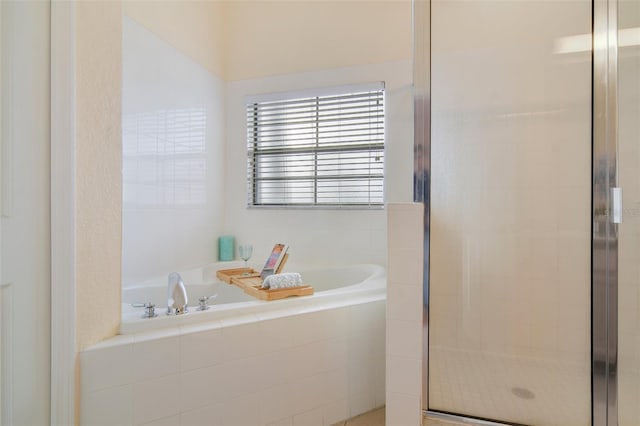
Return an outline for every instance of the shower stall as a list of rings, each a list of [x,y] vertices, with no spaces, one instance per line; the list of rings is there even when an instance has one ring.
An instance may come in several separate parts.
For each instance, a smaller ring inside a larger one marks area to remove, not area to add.
[[[499,424],[545,426],[636,426],[640,424],[640,0],[414,0],[415,170],[415,200],[425,203],[425,230],[423,408],[427,426],[434,419],[458,420],[470,424]]]

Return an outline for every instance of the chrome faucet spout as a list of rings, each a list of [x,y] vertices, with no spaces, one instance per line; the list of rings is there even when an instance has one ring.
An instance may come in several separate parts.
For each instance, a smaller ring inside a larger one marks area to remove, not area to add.
[[[179,273],[173,271],[168,277],[168,302],[167,315],[180,315],[188,312],[187,305],[188,300],[185,286]]]

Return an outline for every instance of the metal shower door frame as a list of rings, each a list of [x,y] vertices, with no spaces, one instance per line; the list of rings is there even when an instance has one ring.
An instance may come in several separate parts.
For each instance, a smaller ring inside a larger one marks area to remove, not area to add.
[[[618,226],[613,219],[613,195],[618,185],[617,155],[618,121],[617,117],[618,27],[618,0],[592,0],[593,13],[592,66],[592,202],[591,277],[592,301],[591,306],[592,426],[618,426],[617,368],[618,330]],[[431,0],[413,0],[413,32],[414,112],[414,155],[418,154],[414,160],[415,173],[422,173],[422,169],[430,177],[431,163]],[[475,425],[504,425],[501,423],[428,411],[429,299],[429,233],[430,216],[429,189],[430,179],[414,179],[414,201],[424,203],[424,236],[425,242],[423,296],[423,351],[422,404],[424,416],[454,420]]]

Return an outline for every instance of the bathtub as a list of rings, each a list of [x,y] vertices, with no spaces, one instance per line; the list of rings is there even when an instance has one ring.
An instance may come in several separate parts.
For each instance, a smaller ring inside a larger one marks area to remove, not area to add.
[[[340,304],[384,298],[386,291],[386,274],[383,267],[371,264],[365,264],[328,268],[311,268],[288,266],[286,270],[300,272],[304,283],[313,286],[314,294],[310,296],[292,297],[286,299],[273,301],[263,301],[246,294],[238,287],[220,281],[216,276],[217,270],[241,267],[243,263],[233,262],[221,262],[209,264],[203,267],[180,272],[187,290],[189,311],[186,315],[172,316],[166,315],[167,305],[167,277],[161,277],[138,284],[125,286],[122,293],[122,320],[119,334],[128,334],[169,327],[177,327],[196,323],[219,320],[229,323],[239,321],[258,320],[265,317],[283,316]],[[142,318],[144,308],[134,308],[131,304],[155,303],[158,316],[154,318]],[[198,299],[202,297],[216,295],[210,304],[210,308],[205,311],[198,311]]]
[[[385,404],[385,336],[386,276],[384,268],[374,265],[360,265],[322,269],[287,266],[287,271],[300,271],[305,282],[316,288],[314,295],[267,302],[251,298],[235,286],[220,282],[215,277],[216,270],[238,267],[241,263],[222,263],[182,272],[190,303],[205,295],[219,294],[214,304],[208,311],[196,311],[192,305],[188,314],[177,316],[166,316],[166,277],[124,288],[121,334],[90,347],[80,353],[80,423],[84,426],[111,424],[232,425],[268,426],[275,424],[328,426]],[[158,307],[158,318],[141,319],[142,310],[130,307],[131,302],[154,302]]]

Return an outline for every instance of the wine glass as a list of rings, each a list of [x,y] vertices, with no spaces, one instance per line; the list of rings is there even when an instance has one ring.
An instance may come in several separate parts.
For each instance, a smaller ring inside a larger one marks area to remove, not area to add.
[[[240,258],[244,260],[245,264],[245,269],[247,269],[247,261],[251,258],[253,249],[253,246],[250,244],[243,244],[238,246],[239,254]],[[242,275],[249,275],[248,271],[247,271]]]

